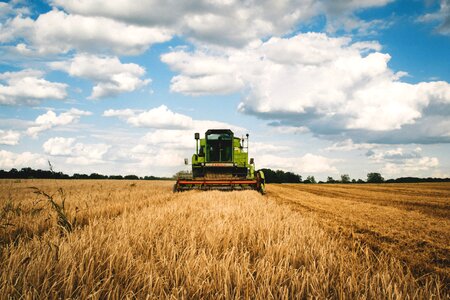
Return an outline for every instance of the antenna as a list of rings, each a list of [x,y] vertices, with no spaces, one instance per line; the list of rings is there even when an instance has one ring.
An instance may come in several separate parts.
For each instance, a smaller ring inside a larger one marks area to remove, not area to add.
[[[199,133],[195,133],[194,138],[195,136],[196,144],[196,153],[198,156],[198,144],[200,136]]]
[[[247,132],[246,136],[247,140],[247,147],[246,148],[248,154],[249,151],[249,135]]]

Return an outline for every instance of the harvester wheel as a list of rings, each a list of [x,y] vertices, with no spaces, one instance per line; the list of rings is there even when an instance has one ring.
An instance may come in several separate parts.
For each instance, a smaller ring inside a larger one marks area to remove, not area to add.
[[[261,171],[257,171],[256,175],[257,181],[257,191],[261,193],[263,196],[265,193],[265,179],[263,171],[259,170]]]

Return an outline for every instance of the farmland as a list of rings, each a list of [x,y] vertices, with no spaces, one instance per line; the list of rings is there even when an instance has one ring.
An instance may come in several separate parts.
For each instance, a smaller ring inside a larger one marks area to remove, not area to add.
[[[2,180],[0,186],[0,294],[13,298],[68,298],[93,299],[134,297],[155,299],[160,298],[320,298],[445,298],[449,297],[450,255],[450,184],[334,185],[268,185],[265,197],[253,191],[235,192],[198,192],[172,193],[172,181],[54,180]]]

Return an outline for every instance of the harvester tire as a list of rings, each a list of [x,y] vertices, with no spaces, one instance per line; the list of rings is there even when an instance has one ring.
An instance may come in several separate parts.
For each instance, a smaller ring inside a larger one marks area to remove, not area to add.
[[[264,173],[260,170],[261,171],[257,171],[256,175],[257,181],[257,191],[261,193],[263,196],[265,193],[265,180]]]

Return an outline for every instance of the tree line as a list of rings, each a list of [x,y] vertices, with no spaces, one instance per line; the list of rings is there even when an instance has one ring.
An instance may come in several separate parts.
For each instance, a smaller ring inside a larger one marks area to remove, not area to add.
[[[282,170],[274,170],[267,168],[261,170],[264,172],[266,183],[282,183],[329,184],[338,183],[342,184],[363,183],[409,183],[432,182],[450,182],[450,178],[435,178],[403,177],[385,180],[380,173],[372,172],[367,174],[366,180],[358,179],[351,179],[348,174],[343,174],[338,179],[328,176],[326,181],[316,181],[315,176],[308,176],[304,179],[298,174],[291,172],[286,172]],[[51,169],[45,170],[28,168],[16,169],[14,168],[9,171],[0,170],[0,179],[101,179],[124,180],[173,180],[177,176],[171,177],[143,176],[132,175],[104,175],[96,173],[86,174],[82,174],[76,173],[71,176],[60,172],[56,172]]]
[[[125,180],[166,180],[171,178],[151,176],[146,176],[140,177],[136,175],[124,175],[126,176],[118,175],[104,175],[96,173],[86,174],[82,174],[76,173],[71,176],[63,173],[64,172],[56,172],[52,170],[43,170],[39,169],[35,170],[31,168],[23,168],[19,170],[14,168],[9,171],[0,170],[0,179],[102,179]]]
[[[314,176],[308,176],[303,180],[301,175],[290,172],[286,172],[281,170],[262,169],[263,173],[264,172],[266,183],[294,183],[317,184],[315,183],[324,184],[334,184],[338,183],[342,184],[369,183],[408,183],[431,182],[450,182],[450,178],[433,178],[403,177],[392,179],[385,180],[380,173],[374,172],[368,173],[366,180],[360,179],[351,179],[348,174],[342,174],[339,179],[335,179],[328,175],[326,182],[320,181],[317,182]]]

